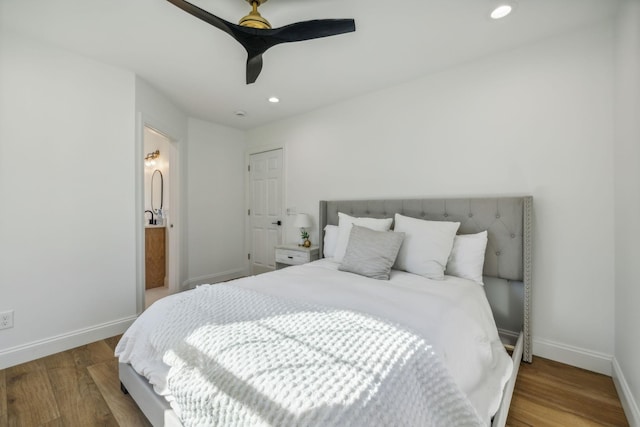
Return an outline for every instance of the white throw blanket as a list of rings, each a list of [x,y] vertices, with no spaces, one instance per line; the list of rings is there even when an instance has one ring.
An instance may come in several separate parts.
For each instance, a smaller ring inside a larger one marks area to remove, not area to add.
[[[165,319],[155,324],[150,343],[164,356],[164,363],[170,366],[167,384],[185,426],[233,426],[238,425],[317,426],[479,426],[484,424],[466,397],[459,389],[432,348],[423,338],[388,322],[351,311],[295,302],[230,285],[203,285],[177,301]]]

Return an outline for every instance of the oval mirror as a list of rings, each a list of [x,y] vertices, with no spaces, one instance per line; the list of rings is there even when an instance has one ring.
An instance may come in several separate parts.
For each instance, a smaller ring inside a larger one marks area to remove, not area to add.
[[[164,189],[163,176],[160,170],[156,169],[153,173],[151,179],[151,198],[150,202],[152,211],[156,213],[158,209],[163,209],[163,197]]]

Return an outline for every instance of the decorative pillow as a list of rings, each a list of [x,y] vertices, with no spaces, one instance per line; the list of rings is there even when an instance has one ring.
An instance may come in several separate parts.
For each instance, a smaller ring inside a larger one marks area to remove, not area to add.
[[[342,271],[350,272],[376,279],[385,280],[389,280],[391,268],[395,261],[403,241],[404,237],[404,233],[385,231],[375,231],[365,227],[353,225],[351,231],[350,236],[344,257],[342,262],[338,269]]]
[[[460,224],[459,222],[432,221],[418,219],[396,214],[394,231],[399,232],[404,232],[406,235],[395,264],[395,268],[436,280],[444,280],[444,271],[453,245],[453,241]]]
[[[483,276],[482,278],[485,254],[488,238],[487,230],[476,234],[462,235],[456,235],[454,239],[453,246],[446,268],[445,274],[459,277],[471,280],[483,285]]]
[[[323,256],[326,258],[333,258],[334,256],[337,243],[339,226],[334,225],[326,225],[324,229],[325,233],[323,242]]]
[[[353,217],[340,212],[338,213],[339,221],[338,226],[339,228],[337,244],[334,254],[334,259],[339,262],[341,262],[344,256],[348,243],[352,225],[356,225],[379,231],[388,231],[390,228],[394,218],[379,219],[362,217]]]

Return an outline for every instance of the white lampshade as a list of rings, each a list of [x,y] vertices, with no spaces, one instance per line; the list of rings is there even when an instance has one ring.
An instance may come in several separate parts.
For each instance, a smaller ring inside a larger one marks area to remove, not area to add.
[[[312,222],[311,217],[307,214],[301,213],[296,215],[296,217],[294,221],[294,226],[298,228],[307,228],[312,226]]]

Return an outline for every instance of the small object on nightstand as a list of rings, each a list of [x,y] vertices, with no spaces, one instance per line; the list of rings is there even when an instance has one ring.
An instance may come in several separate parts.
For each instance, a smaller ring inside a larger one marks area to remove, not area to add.
[[[295,217],[294,226],[300,229],[301,237],[300,242],[300,246],[309,247],[311,244],[309,240],[309,234],[305,229],[312,226],[312,222],[311,218],[308,214],[300,213]]]
[[[309,239],[309,235],[307,231],[303,229],[302,228],[301,235],[301,242],[303,242],[299,245],[305,247],[310,247],[311,243]]]
[[[299,265],[317,260],[319,257],[319,246],[313,246],[305,247],[294,244],[290,244],[288,245],[279,245],[275,247],[275,259],[276,269],[280,269],[286,267],[294,265]]]

